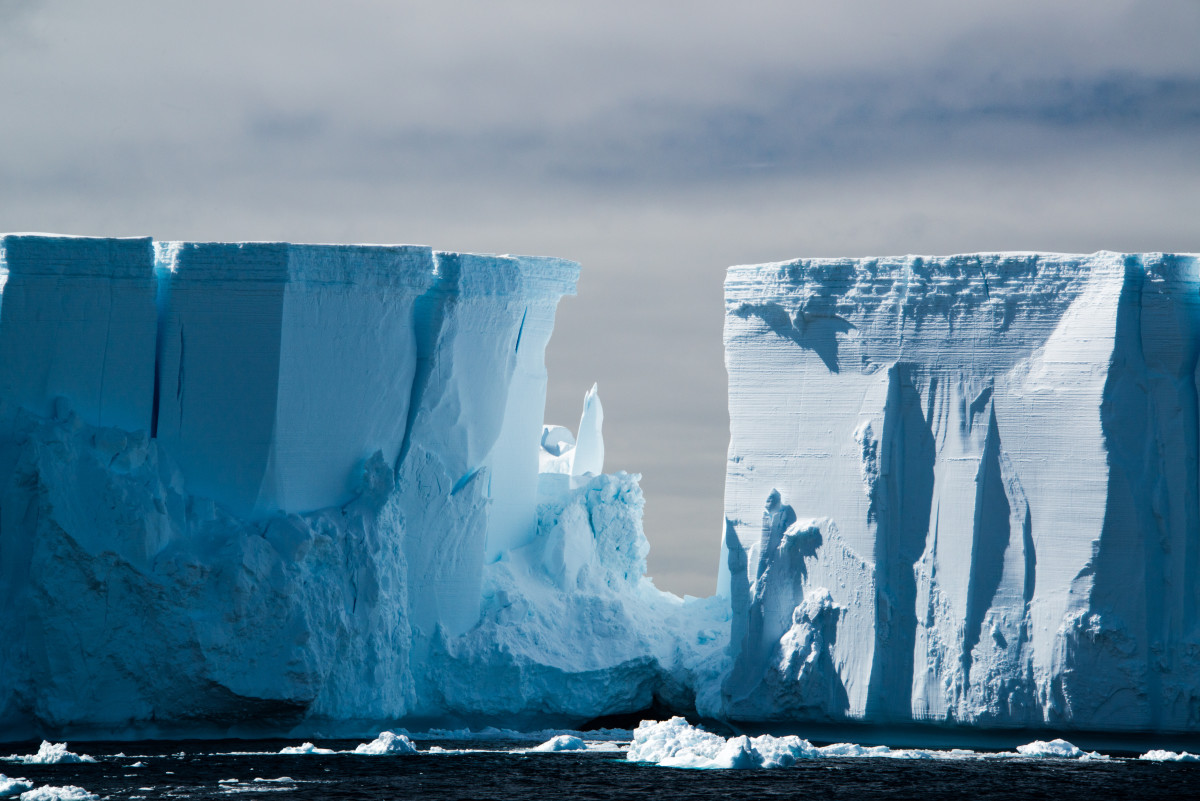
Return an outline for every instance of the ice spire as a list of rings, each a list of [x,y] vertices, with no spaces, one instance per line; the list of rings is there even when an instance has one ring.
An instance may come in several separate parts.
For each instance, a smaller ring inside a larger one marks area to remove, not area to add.
[[[602,431],[603,419],[603,409],[598,394],[598,385],[594,384],[585,397],[584,406],[578,430],[577,441],[573,454],[571,474],[578,477],[588,473],[598,475],[603,472],[604,448]]]

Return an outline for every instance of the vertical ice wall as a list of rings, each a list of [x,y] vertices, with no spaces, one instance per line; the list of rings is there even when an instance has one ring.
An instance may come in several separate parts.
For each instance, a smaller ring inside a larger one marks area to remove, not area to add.
[[[5,276],[0,314],[0,451],[7,453],[3,462],[12,462],[11,441],[18,410],[23,408],[42,416],[52,416],[56,399],[61,397],[88,424],[149,432],[151,425],[156,318],[152,244],[149,238],[114,239],[36,235],[6,235],[0,241],[0,270]]]
[[[409,434],[396,477],[407,528],[422,535],[410,538],[407,552],[413,577],[414,625],[427,635],[439,624],[451,634],[463,632],[478,620],[484,550],[495,539],[492,533],[526,525],[536,528],[536,486],[540,427],[545,405],[546,379],[543,353],[552,328],[555,308],[562,295],[573,291],[579,265],[558,260],[438,252],[436,256],[437,284],[419,304],[417,313],[419,350]]]
[[[376,450],[394,464],[405,436],[416,357],[413,307],[433,281],[432,252],[425,247],[302,245],[283,243],[172,243],[163,248],[159,276],[163,282],[156,435],[162,447],[182,469],[189,492],[216,500],[243,518],[265,517],[279,511],[303,512],[343,503],[351,497],[357,470]]]
[[[555,259],[439,253],[421,247],[292,245],[285,243],[135,243],[141,246],[140,310],[131,313],[123,261],[91,241],[51,238],[9,249],[12,292],[0,298],[9,378],[19,379],[4,401],[22,430],[12,444],[15,473],[0,489],[0,727],[23,735],[39,727],[93,726],[106,731],[207,731],[237,724],[286,727],[306,716],[329,721],[394,720],[405,715],[445,715],[451,707],[430,688],[442,686],[429,656],[479,618],[485,546],[537,537],[538,442],[547,386],[543,356],[560,296],[574,291],[579,265]],[[626,697],[624,689],[601,686],[590,701],[564,689],[514,686],[523,709],[557,704],[599,715],[604,697]],[[483,653],[475,666],[486,673],[496,656]],[[615,515],[641,509],[612,499]],[[138,322],[137,338],[115,336]]]
[[[508,389],[503,423],[489,461],[491,509],[488,531],[487,552],[493,558],[503,551],[529,543],[537,529],[537,507],[539,447],[527,450],[527,442],[539,443],[545,413],[547,377],[544,354],[553,329],[557,304],[564,295],[574,295],[580,270],[578,263],[553,258],[516,256],[521,272],[524,301],[517,338],[513,345],[516,358],[512,381]]]
[[[811,260],[732,268],[727,279],[726,353],[730,382],[731,440],[727,476],[724,581],[733,608],[735,663],[724,689],[728,712],[742,718],[852,717],[878,721],[925,720],[1114,728],[1193,728],[1200,689],[1194,686],[1200,605],[1188,569],[1200,547],[1197,513],[1196,355],[1200,334],[1199,277],[1196,257],[1099,255],[989,254],[932,259]]]

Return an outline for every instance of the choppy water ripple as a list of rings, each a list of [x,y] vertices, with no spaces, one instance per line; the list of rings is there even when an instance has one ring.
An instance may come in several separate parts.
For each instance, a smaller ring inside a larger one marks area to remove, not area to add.
[[[242,798],[285,799],[503,799],[550,798],[596,799],[666,797],[726,799],[730,797],[832,799],[910,798],[931,801],[938,799],[1022,797],[1029,798],[1102,797],[1153,799],[1188,797],[1200,784],[1200,764],[1121,759],[1104,762],[1049,759],[926,759],[825,758],[799,761],[794,767],[770,771],[694,771],[631,763],[611,743],[597,744],[599,750],[550,753],[529,752],[529,741],[440,741],[432,753],[423,743],[416,756],[373,756],[350,753],[279,754],[279,749],[297,744],[291,741],[88,743],[86,749],[98,762],[59,764],[0,764],[0,772],[23,777],[37,786],[78,786],[104,799],[219,799]],[[319,745],[336,751],[351,752],[358,741],[321,741]]]

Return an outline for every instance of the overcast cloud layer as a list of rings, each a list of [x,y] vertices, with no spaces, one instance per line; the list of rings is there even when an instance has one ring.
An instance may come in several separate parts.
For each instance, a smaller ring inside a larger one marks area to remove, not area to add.
[[[0,0],[0,229],[187,239],[410,242],[450,249],[559,255],[584,264],[578,298],[564,300],[548,355],[551,420],[575,426],[584,390],[598,380],[606,410],[607,468],[643,473],[653,576],[666,589],[708,595],[715,585],[727,428],[722,342],[722,276],[727,265],[805,256],[931,254],[981,250],[1200,251],[1200,0],[1121,2],[764,2],[747,9],[728,2],[338,2],[70,3]]]

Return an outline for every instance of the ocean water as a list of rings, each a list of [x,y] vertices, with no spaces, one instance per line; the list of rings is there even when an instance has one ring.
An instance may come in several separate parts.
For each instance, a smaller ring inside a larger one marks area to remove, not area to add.
[[[279,749],[299,741],[236,741],[79,742],[71,750],[95,756],[97,764],[31,765],[0,761],[0,773],[26,778],[37,785],[78,786],[104,799],[211,799],[241,797],[272,799],[626,799],[669,798],[722,799],[736,798],[873,799],[1087,798],[1176,799],[1200,796],[1200,763],[1152,763],[1124,757],[1102,762],[1049,759],[924,759],[855,758],[806,760],[788,769],[741,771],[684,770],[626,762],[618,744],[597,742],[589,752],[521,753],[536,743],[502,740],[417,742],[423,753],[413,756],[279,755]],[[0,744],[0,754],[28,754],[36,751],[37,743]],[[321,747],[349,750],[362,741],[317,741]],[[433,745],[447,753],[429,752]]]

